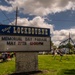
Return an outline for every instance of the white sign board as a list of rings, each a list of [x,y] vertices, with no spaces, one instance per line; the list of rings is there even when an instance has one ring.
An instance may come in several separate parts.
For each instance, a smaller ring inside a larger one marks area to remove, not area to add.
[[[0,51],[49,51],[50,49],[50,39],[49,34],[50,36],[50,30],[49,29],[41,28],[28,27],[22,26],[16,26],[4,25],[0,25]]]
[[[26,37],[22,36],[0,36],[0,50],[3,51],[1,50],[6,51],[46,51],[50,49],[50,38],[44,37],[30,37],[24,36]]]

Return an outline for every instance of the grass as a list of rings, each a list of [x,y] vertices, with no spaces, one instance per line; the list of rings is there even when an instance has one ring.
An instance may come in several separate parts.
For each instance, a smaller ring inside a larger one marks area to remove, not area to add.
[[[12,60],[0,63],[0,75],[13,74],[11,73],[15,72],[15,59],[13,58]]]
[[[40,71],[41,69],[43,73],[37,74],[40,75],[75,75],[75,56],[67,55],[69,56],[64,56],[63,55],[62,60],[59,60],[62,58],[60,56],[56,56],[54,57],[51,55],[39,55],[38,58],[38,66]],[[4,75],[13,73],[14,71],[15,73],[15,59],[12,60],[7,62],[1,63],[0,64],[0,75]]]
[[[75,56],[63,56],[61,61],[60,62],[61,57],[59,56],[51,57],[53,56],[47,55],[40,55],[39,58],[39,69],[44,71],[43,74],[39,74],[42,75],[69,75],[69,73],[67,73],[65,74],[66,71],[70,72],[70,71],[73,72],[73,75],[75,75],[74,72],[75,74],[74,69],[75,71]],[[72,71],[72,70],[73,70],[74,71]],[[72,72],[71,74],[72,75]]]

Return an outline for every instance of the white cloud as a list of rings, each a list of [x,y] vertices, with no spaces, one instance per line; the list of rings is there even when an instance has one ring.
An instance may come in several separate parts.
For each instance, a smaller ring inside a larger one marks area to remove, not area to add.
[[[69,38],[69,34],[70,32],[70,36],[75,43],[75,29],[71,29],[73,28],[69,29],[65,30],[66,29],[61,30],[57,30],[53,32],[52,40],[54,43],[54,44],[58,46],[61,42]]]
[[[18,17],[17,21],[17,25],[25,26],[38,27],[45,28],[49,28],[51,31],[52,34],[53,30],[53,25],[49,24],[46,23],[44,19],[45,18],[43,18],[39,16],[36,17],[31,20],[26,19],[28,18],[22,18]],[[15,24],[15,19],[14,22],[11,22]]]
[[[75,0],[5,0],[8,4],[12,4],[11,5],[10,7],[6,6],[4,6],[0,5],[0,9],[7,11],[9,11],[10,12],[15,10],[16,6],[18,6],[20,12],[24,13],[24,14],[28,13],[26,14],[40,15],[40,16],[47,15],[50,13],[54,13],[68,10],[72,9],[75,10]]]

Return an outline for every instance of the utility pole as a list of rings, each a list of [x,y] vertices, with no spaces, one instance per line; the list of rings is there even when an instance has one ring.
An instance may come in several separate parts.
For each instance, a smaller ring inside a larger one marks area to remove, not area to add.
[[[51,46],[52,48],[51,41],[51,33],[50,36],[50,53],[51,51]]]
[[[71,38],[70,37],[70,32],[69,35],[69,40],[68,38],[69,42],[68,40],[69,47],[68,45],[69,49],[69,55],[70,53],[70,49],[69,45],[70,47],[70,42]]]
[[[70,38],[71,40],[70,36],[70,32],[69,35],[69,44],[70,42]]]
[[[16,17],[15,24],[17,27],[17,23],[18,11],[18,7],[16,7]]]

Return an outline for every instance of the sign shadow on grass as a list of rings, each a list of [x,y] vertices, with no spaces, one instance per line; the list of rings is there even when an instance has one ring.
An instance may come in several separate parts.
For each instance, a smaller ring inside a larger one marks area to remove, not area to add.
[[[8,75],[33,75],[38,74],[43,72],[39,70],[40,71],[36,71],[26,72],[14,73]]]
[[[57,74],[58,75],[75,75],[75,69],[64,69],[60,70]]]

